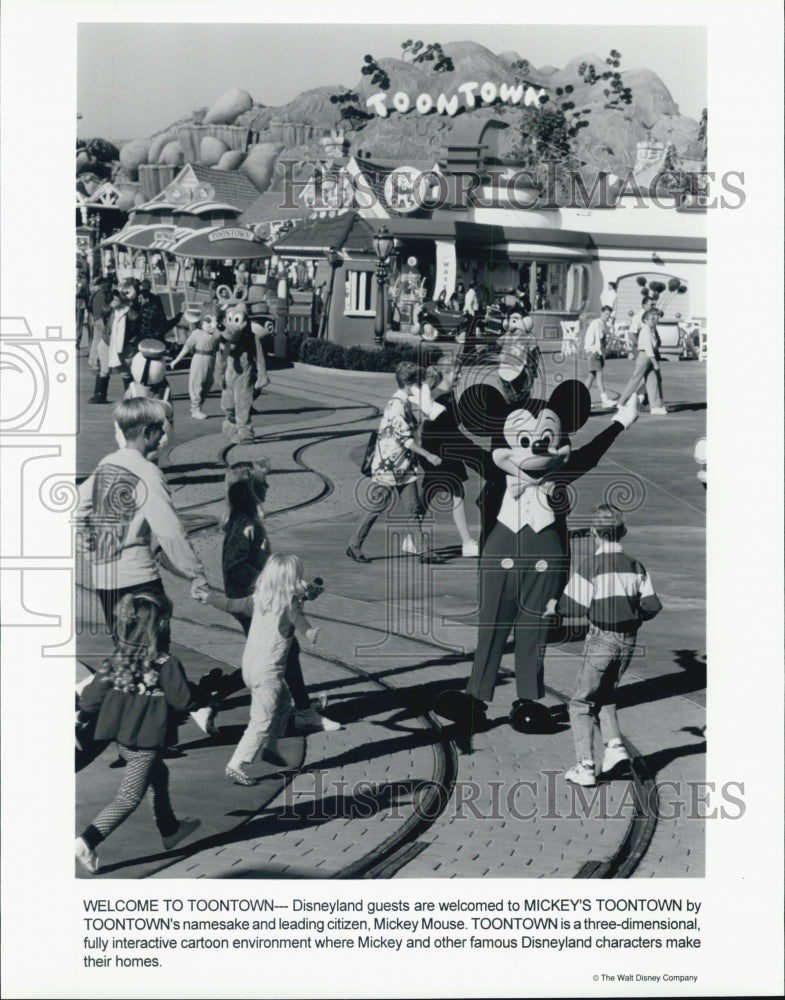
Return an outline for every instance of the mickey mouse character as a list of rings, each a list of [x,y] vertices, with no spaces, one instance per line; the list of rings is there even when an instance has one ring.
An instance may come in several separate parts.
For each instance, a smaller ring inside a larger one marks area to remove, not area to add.
[[[471,433],[491,434],[493,463],[506,477],[489,479],[483,513],[496,519],[482,550],[479,581],[480,600],[478,641],[472,671],[465,691],[445,691],[435,705],[438,715],[475,728],[485,721],[486,703],[492,700],[502,655],[511,628],[515,636],[516,699],[509,717],[513,728],[522,732],[548,732],[552,727],[550,713],[539,700],[544,696],[543,667],[545,645],[557,603],[567,581],[569,569],[567,518],[570,508],[569,485],[595,466],[621,432],[637,419],[637,396],[616,412],[610,425],[588,443],[573,451],[569,435],[585,425],[591,410],[590,394],[583,383],[571,379],[560,383],[547,400],[533,399],[511,406],[497,389],[487,384],[471,385],[461,396],[459,407],[463,423]]]

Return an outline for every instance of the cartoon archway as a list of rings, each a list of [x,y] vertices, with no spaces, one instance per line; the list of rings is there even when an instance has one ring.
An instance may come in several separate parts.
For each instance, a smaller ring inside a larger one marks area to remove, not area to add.
[[[615,313],[617,322],[627,321],[641,309],[644,292],[651,292],[653,282],[655,287],[664,286],[657,299],[657,308],[662,310],[662,323],[673,323],[690,316],[690,296],[688,282],[678,275],[658,272],[636,272],[617,279]]]

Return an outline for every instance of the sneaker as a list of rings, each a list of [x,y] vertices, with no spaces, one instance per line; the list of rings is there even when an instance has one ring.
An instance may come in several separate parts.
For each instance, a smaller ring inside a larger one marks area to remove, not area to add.
[[[479,554],[479,547],[477,541],[472,540],[462,545],[462,557],[477,557]]]
[[[166,851],[173,849],[179,842],[183,840],[198,828],[201,824],[201,820],[196,818],[184,817],[179,823],[177,830],[173,833],[166,837],[162,837],[163,846]]]
[[[107,404],[108,400],[105,396],[95,395],[88,399],[88,404]]]
[[[209,708],[209,713],[206,720],[206,734],[214,738],[220,736],[220,730],[215,721],[217,710],[214,703],[207,707]]]
[[[85,870],[92,874],[98,873],[100,865],[96,852],[90,849],[82,837],[78,837],[75,842],[75,853],[76,859]]]
[[[296,730],[305,729],[319,729],[325,731],[337,731],[343,727],[340,723],[325,716],[313,705],[306,709],[296,710],[293,714],[294,725]]]
[[[418,551],[412,538],[412,536],[407,534],[404,538],[401,547],[402,554],[411,555],[417,555]]]
[[[215,710],[210,706],[205,706],[190,713],[192,719],[197,725],[206,735],[213,736],[217,735],[218,731],[214,721]]]
[[[619,740],[609,742],[605,748],[601,769],[603,773],[612,771],[619,763],[630,760],[629,754],[623,743]]]
[[[668,410],[664,407],[658,407],[656,408],[650,408],[650,415],[668,415]]]
[[[233,783],[244,786],[251,786],[257,784],[257,779],[250,776],[243,770],[242,765],[235,767],[228,765],[225,770],[225,774]]]
[[[199,420],[203,420],[208,418],[204,412],[200,410],[191,410],[191,418]]]
[[[565,772],[565,779],[570,782],[585,787],[594,787],[596,783],[595,767],[593,762],[582,761],[577,763],[574,767]]]
[[[603,407],[608,408],[614,405],[613,401],[606,395],[601,395],[601,403]]]

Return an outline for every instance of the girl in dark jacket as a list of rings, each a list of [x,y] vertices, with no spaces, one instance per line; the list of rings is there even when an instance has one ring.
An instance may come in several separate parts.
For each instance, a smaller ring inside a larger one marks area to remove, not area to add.
[[[227,599],[247,598],[253,594],[257,580],[266,564],[271,552],[269,540],[265,529],[263,505],[267,494],[269,467],[266,460],[254,462],[239,462],[231,466],[226,475],[226,512],[221,523],[224,534],[222,566],[225,595]],[[341,724],[321,713],[322,703],[312,703],[303,679],[299,643],[296,636],[290,645],[286,664],[285,679],[291,693],[294,707],[293,718],[294,728],[298,730],[320,729],[332,732],[341,728]],[[239,668],[223,680],[220,697],[225,698],[246,686]],[[247,638],[250,629],[251,617],[240,613],[234,613]],[[316,596],[316,592],[311,590],[309,596]]]
[[[82,693],[80,701],[80,721],[97,713],[95,740],[117,740],[119,752],[127,766],[115,799],[93,820],[76,840],[76,857],[83,868],[94,874],[100,868],[95,848],[136,809],[148,788],[152,791],[153,814],[166,851],[170,850],[199,826],[200,820],[175,817],[169,799],[169,773],[161,755],[162,749],[176,743],[178,717],[195,706],[194,692],[186,678],[180,661],[169,653],[169,620],[173,606],[165,595],[153,592],[138,592],[124,596],[116,609],[117,643],[114,653],[105,661]]]

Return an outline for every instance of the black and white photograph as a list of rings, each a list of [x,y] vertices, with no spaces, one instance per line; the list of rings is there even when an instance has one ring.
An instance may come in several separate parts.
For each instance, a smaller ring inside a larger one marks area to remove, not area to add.
[[[565,3],[535,17],[502,3],[491,21],[458,6],[449,19],[404,5],[388,18],[354,4],[327,14],[304,2],[280,20],[251,5],[13,3],[4,11],[2,361],[5,936],[8,997],[206,997],[778,995],[782,987],[781,349],[775,348],[782,281],[781,72],[781,13],[771,3],[727,4],[740,28],[707,4],[646,10],[609,2],[593,13]],[[26,65],[12,41],[32,52],[44,17],[62,32]],[[38,926],[57,938],[48,970],[33,945]]]

